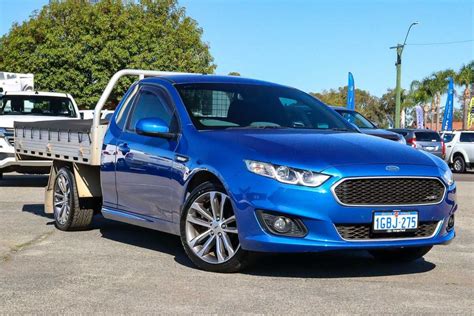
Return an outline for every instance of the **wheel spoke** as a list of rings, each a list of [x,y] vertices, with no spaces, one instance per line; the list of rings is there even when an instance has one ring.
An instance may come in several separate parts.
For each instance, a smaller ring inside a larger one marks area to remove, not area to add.
[[[216,192],[211,192],[210,195],[210,202],[212,214],[214,219],[218,218],[219,216],[219,212],[220,208],[218,198],[217,200]]]
[[[187,221],[193,224],[199,225],[200,226],[207,227],[207,228],[211,227],[211,224],[208,222],[197,218],[190,214],[188,214],[187,219]]]
[[[235,252],[232,246],[231,240],[230,239],[226,232],[222,233],[222,239],[226,250],[229,256],[231,257],[233,256]]]
[[[225,261],[225,257],[224,248],[221,236],[217,236],[216,239],[216,254],[218,262],[220,263],[224,261]]]
[[[208,236],[210,236],[211,231],[210,229],[208,230],[194,238],[190,241],[189,240],[189,245],[190,247],[194,247],[202,241]]]
[[[64,211],[65,211],[65,204],[61,205],[60,209],[59,209],[57,218],[60,220],[62,220]]]
[[[227,227],[223,229],[222,230],[227,233],[238,234],[238,231],[236,227]]]
[[[190,208],[196,211],[204,217],[210,221],[214,220],[210,213],[202,207],[202,205],[197,202],[194,202]]]
[[[66,191],[66,189],[65,191],[63,176],[59,176],[58,181],[58,186],[60,190],[64,195]]]
[[[235,215],[232,216],[222,221],[222,224],[226,224],[226,225],[230,223],[235,221]]]
[[[215,239],[215,235],[213,236],[212,236],[205,242],[203,246],[197,254],[198,256],[202,257],[208,254],[211,247]]]
[[[224,210],[225,204],[227,198],[228,197],[224,194],[219,195],[221,196],[219,212],[219,215],[220,219],[223,219],[224,214]]]

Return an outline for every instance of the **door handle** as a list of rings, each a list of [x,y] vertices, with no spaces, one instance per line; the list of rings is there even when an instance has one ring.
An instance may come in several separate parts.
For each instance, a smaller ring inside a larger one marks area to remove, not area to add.
[[[125,155],[130,152],[130,148],[129,148],[127,143],[122,143],[117,146],[119,151],[124,155]]]

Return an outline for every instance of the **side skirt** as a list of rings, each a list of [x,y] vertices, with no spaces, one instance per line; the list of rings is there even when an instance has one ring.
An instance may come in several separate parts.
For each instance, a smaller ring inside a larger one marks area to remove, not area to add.
[[[172,234],[180,236],[179,225],[175,223],[133,213],[126,212],[103,207],[101,211],[103,216],[108,219],[126,223],[147,228]]]

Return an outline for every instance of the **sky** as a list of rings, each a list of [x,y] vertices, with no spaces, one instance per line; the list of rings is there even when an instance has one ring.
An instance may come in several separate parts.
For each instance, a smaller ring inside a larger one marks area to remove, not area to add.
[[[178,0],[186,9],[187,15],[195,19],[203,30],[203,40],[209,43],[218,74],[226,74],[232,71],[238,71],[242,76],[271,81],[292,86],[308,92],[315,92],[347,85],[347,72],[353,72],[357,88],[364,89],[377,96],[381,96],[387,89],[395,86],[396,71],[395,66],[396,53],[388,47],[403,42],[408,26],[414,21],[420,21],[419,25],[412,27],[407,43],[428,45],[409,45],[405,47],[402,65],[402,87],[407,89],[412,80],[421,79],[436,71],[450,68],[457,70],[464,64],[474,59],[474,2],[470,0],[344,0],[323,1],[309,0]],[[0,0],[0,35],[7,33],[13,22],[21,22],[28,18],[33,11],[41,8],[48,0]],[[435,43],[467,41],[462,43],[440,45]]]

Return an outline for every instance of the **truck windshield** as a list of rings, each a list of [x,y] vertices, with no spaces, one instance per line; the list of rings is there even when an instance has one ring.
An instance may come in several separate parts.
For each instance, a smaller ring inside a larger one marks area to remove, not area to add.
[[[70,99],[66,97],[45,96],[33,95],[5,95],[0,98],[0,115],[24,115],[47,116],[76,117],[74,107]]]
[[[196,128],[200,130],[215,129],[254,128],[293,128],[326,130],[355,131],[351,126],[320,101],[307,94],[295,89],[283,87],[252,84],[218,83],[198,83],[196,84],[178,84],[176,87]]]

